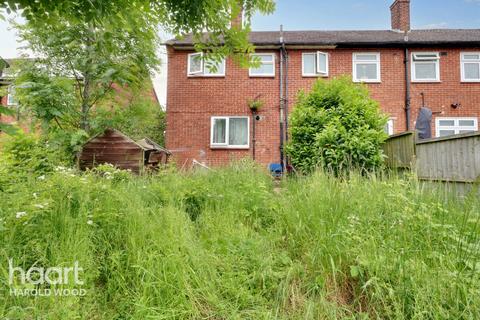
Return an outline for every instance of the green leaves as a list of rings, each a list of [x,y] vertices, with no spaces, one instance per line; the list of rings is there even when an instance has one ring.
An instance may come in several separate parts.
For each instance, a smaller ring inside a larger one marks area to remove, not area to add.
[[[309,172],[320,166],[337,174],[354,167],[366,172],[382,165],[383,155],[380,147],[386,137],[384,130],[386,119],[380,112],[378,103],[369,97],[368,91],[365,87],[354,84],[347,78],[342,78],[329,81],[318,80],[308,94],[301,93],[290,119],[291,141],[286,150],[290,156],[294,166],[305,172]]]

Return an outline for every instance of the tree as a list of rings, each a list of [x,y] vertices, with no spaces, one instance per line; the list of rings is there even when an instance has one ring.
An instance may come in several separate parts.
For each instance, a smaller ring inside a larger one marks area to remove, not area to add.
[[[28,43],[28,47],[38,56],[43,57],[42,61],[50,76],[75,79],[79,102],[80,127],[88,132],[90,125],[90,115],[92,108],[112,91],[114,84],[133,87],[142,84],[159,63],[156,53],[158,39],[156,27],[158,20],[142,8],[132,9],[127,12],[119,12],[114,16],[105,16],[103,20],[75,21],[57,13],[49,14],[48,25],[43,21],[32,19],[24,25],[17,25],[19,32],[20,38]]]
[[[374,169],[382,165],[383,157],[381,146],[387,136],[384,131],[387,119],[380,111],[378,103],[369,97],[368,89],[364,85],[354,84],[347,77],[328,81],[318,80],[309,93],[301,92],[290,118],[290,129],[291,139],[286,149],[294,166],[303,172],[309,172],[319,167],[332,171],[336,174],[354,168],[366,171]]]
[[[245,64],[249,62],[248,53],[253,52],[253,46],[247,41],[251,18],[256,11],[263,13],[272,13],[275,7],[274,0],[188,0],[184,1],[172,0],[80,0],[38,0],[34,1],[28,0],[0,0],[0,8],[5,8],[9,11],[15,11],[22,10],[22,14],[28,21],[43,25],[55,24],[58,16],[73,24],[80,22],[94,25],[105,20],[115,21],[116,16],[125,17],[125,13],[143,11],[147,16],[156,18],[159,24],[168,32],[177,35],[193,34],[201,49],[207,48],[213,59],[219,59],[227,55],[233,56],[238,61]],[[244,9],[245,28],[230,28],[230,21],[240,13],[241,9]],[[204,38],[205,31],[209,36]]]

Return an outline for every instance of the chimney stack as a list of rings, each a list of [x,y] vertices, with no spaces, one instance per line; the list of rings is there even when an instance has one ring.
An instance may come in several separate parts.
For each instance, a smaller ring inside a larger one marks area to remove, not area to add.
[[[391,12],[391,22],[392,30],[395,30],[405,32],[410,31],[410,0],[395,0],[393,4],[392,4],[390,8]]]
[[[231,23],[232,28],[236,28],[241,29],[243,28],[244,18],[244,14],[243,3],[240,1],[238,1],[239,7],[239,12],[236,16],[232,18]],[[233,10],[235,10],[234,8]]]

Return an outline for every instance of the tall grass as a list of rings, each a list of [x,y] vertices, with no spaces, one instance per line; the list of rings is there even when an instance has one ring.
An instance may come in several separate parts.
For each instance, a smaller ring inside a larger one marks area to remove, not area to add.
[[[352,176],[347,179],[338,179],[319,172],[309,177],[287,179],[278,184],[263,172],[251,165],[238,164],[222,170],[192,173],[165,172],[153,177],[135,177],[114,171],[107,174],[83,174],[63,169],[43,177],[28,176],[22,183],[10,183],[4,178],[0,198],[0,318],[19,319],[376,319],[472,319],[480,318],[480,288],[478,246],[480,201],[473,193],[465,198],[447,197],[443,193],[425,189],[412,178],[406,179]],[[16,297],[9,294],[7,261],[10,257],[20,266],[71,266],[75,260],[84,268],[86,297]],[[17,219],[16,212],[27,212]]]

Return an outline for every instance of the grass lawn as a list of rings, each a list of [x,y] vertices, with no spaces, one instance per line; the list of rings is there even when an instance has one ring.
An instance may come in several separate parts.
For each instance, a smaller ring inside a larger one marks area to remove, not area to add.
[[[151,177],[133,177],[121,172],[106,170],[107,174],[82,174],[62,168],[46,176],[17,175],[0,168],[0,246],[0,318],[19,319],[391,319],[480,319],[479,200],[475,195],[457,198],[422,188],[414,179],[381,178],[353,176],[348,180],[336,179],[321,173],[306,177],[284,180],[279,192],[269,176],[248,164],[237,164],[227,169],[186,174],[170,171]],[[59,284],[56,288],[84,288],[85,296],[13,296],[11,288],[23,288],[18,277],[10,285],[8,259],[25,269],[32,267],[71,267],[76,260],[82,268],[83,285]]]

